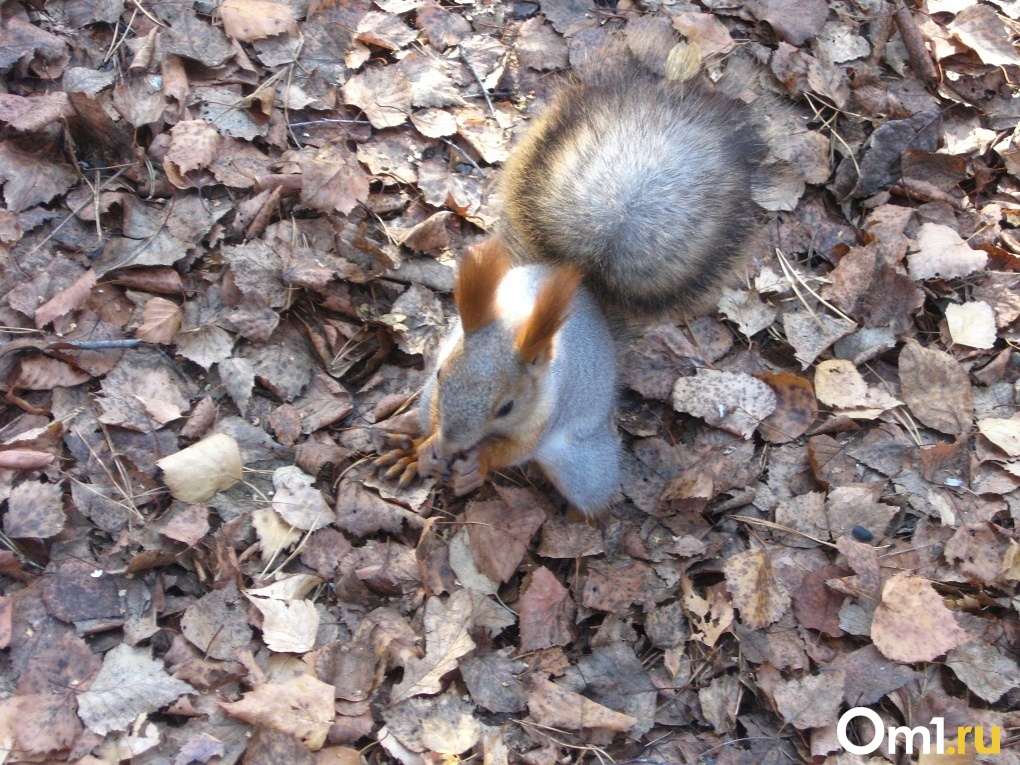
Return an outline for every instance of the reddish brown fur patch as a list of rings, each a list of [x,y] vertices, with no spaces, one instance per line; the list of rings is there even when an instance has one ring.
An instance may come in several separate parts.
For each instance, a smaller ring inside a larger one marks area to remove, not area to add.
[[[496,292],[501,281],[510,268],[510,258],[506,247],[497,238],[491,238],[485,242],[470,249],[460,263],[455,289],[455,300],[465,334],[469,334],[490,324],[496,317]]]
[[[582,278],[581,273],[573,267],[558,266],[540,287],[531,314],[518,330],[515,340],[515,348],[524,362],[530,363],[541,357],[543,362],[548,361],[551,356],[552,344],[556,334],[569,316],[572,302]]]

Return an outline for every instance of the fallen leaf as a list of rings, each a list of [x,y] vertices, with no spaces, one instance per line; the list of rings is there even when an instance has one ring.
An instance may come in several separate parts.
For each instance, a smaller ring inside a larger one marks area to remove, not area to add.
[[[911,338],[900,353],[899,364],[902,398],[912,412],[924,425],[951,435],[960,435],[970,431],[973,417],[973,394],[967,375],[953,357],[942,351],[923,347]]]
[[[473,604],[469,590],[460,590],[444,602],[439,596],[430,597],[425,607],[425,655],[421,658],[412,658],[405,664],[403,679],[393,689],[390,704],[422,694],[433,694],[441,691],[441,678],[455,668],[459,658],[476,646],[469,633],[472,626]]]
[[[944,225],[928,222],[919,227],[916,238],[916,251],[908,256],[908,266],[911,279],[917,280],[937,278],[948,279],[966,276],[986,267],[988,259],[987,253],[971,248],[954,229]]]
[[[982,435],[1011,457],[1020,457],[1020,419],[1001,419],[989,418],[977,421],[977,426]]]
[[[884,656],[895,661],[909,662],[929,662],[974,638],[961,628],[930,582],[905,571],[890,577],[883,588],[881,601],[875,611],[871,629],[871,636],[875,646]]]
[[[217,7],[227,35],[243,42],[250,42],[275,35],[298,32],[298,28],[291,7],[283,3],[268,2],[267,0],[224,0]]]
[[[528,699],[528,708],[531,715],[539,724],[569,730],[581,730],[585,728],[604,728],[614,731],[624,732],[631,729],[637,722],[636,718],[612,710],[578,694],[560,687],[543,677],[532,677],[532,692]]]
[[[150,648],[134,648],[122,643],[111,649],[106,655],[101,668],[87,690],[77,695],[78,713],[84,723],[97,735],[104,736],[111,731],[126,730],[139,715],[152,712],[172,702],[184,694],[196,692],[190,685],[167,674],[162,662],[152,659]]]
[[[674,386],[672,401],[675,409],[702,418],[711,425],[719,427],[747,439],[757,428],[762,419],[772,413],[776,406],[776,396],[770,387],[763,382],[746,374],[722,372],[700,368],[696,377],[678,379]]]
[[[945,314],[950,335],[954,343],[980,349],[991,349],[996,343],[996,324],[995,315],[990,305],[982,301],[975,301],[962,304],[949,304],[946,308]]]
[[[335,717],[333,687],[307,674],[302,674],[281,683],[257,683],[251,692],[244,694],[241,700],[230,703],[220,702],[220,706],[230,715],[255,725],[263,725],[274,730],[296,737],[306,748],[314,752],[322,748]]]
[[[768,553],[762,547],[732,555],[725,563],[726,588],[733,598],[734,605],[740,612],[742,622],[753,629],[762,629],[779,620],[791,605],[790,594],[776,577]]]
[[[518,607],[521,637],[519,650],[522,654],[548,647],[567,645],[576,639],[576,628],[574,624],[576,605],[570,597],[570,593],[546,567],[540,567],[533,572],[527,589],[522,596]]]
[[[192,503],[203,502],[219,492],[229,488],[242,479],[242,468],[241,457],[237,442],[229,436],[222,434],[214,434],[185,449],[156,461],[157,465],[163,470],[166,483],[172,495],[182,501]]]

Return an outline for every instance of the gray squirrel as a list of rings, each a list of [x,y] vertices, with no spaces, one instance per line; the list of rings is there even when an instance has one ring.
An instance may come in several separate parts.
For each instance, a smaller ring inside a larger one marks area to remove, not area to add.
[[[443,344],[420,397],[421,436],[406,440],[376,461],[405,486],[416,474],[440,478],[460,496],[479,487],[493,470],[534,460],[571,505],[589,516],[603,512],[612,501],[620,484],[619,439],[613,419],[617,395],[617,344],[611,327],[621,320],[705,309],[737,271],[760,212],[751,193],[766,182],[766,141],[754,110],[700,83],[668,78],[631,55],[606,66],[594,84],[575,82],[558,93],[512,153],[501,175],[502,218],[497,235],[469,251],[460,264],[454,293],[460,320]]]

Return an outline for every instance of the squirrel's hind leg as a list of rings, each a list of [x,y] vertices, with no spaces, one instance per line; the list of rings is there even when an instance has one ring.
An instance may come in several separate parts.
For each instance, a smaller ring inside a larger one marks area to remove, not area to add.
[[[550,439],[542,445],[536,460],[546,475],[570,504],[589,517],[602,514],[617,496],[620,484],[619,445],[614,432],[608,427],[592,433],[579,434],[567,434]]]

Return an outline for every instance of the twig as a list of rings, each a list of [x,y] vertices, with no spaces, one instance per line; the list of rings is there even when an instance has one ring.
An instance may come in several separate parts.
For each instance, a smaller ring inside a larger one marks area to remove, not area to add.
[[[478,84],[484,97],[492,117],[498,121],[498,117],[485,85],[469,59],[463,45],[459,45],[458,50],[466,66]]]
[[[481,167],[460,147],[448,139],[440,138],[441,141],[458,152],[463,157],[476,169],[480,172],[482,172]]]
[[[931,83],[938,82],[938,73],[929,53],[923,37],[915,22],[909,9],[904,6],[897,9],[894,15],[895,22],[908,53],[911,66],[922,80]]]

